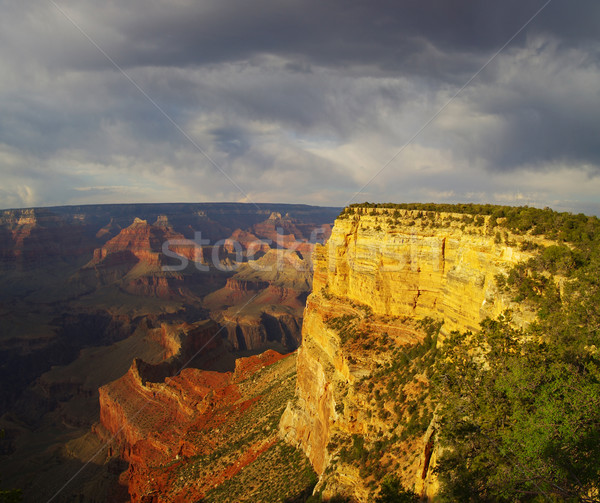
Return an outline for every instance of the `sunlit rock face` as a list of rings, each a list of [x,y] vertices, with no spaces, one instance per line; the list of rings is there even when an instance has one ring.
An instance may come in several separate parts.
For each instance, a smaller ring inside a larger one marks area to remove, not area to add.
[[[234,372],[218,372],[187,368],[173,377],[165,377],[161,365],[151,366],[137,359],[126,375],[100,389],[101,423],[97,432],[115,440],[121,456],[129,462],[129,469],[120,477],[127,483],[130,499],[134,502],[158,501],[162,502],[197,501],[204,498],[211,490],[233,478],[252,463],[260,464],[278,442],[276,424],[268,426],[280,417],[285,401],[293,391],[294,363],[295,355],[285,356],[270,350],[262,354],[237,360]],[[254,430],[251,443],[247,444],[239,440]]]
[[[355,214],[337,220],[327,243],[316,247],[313,257],[314,265],[313,290],[307,301],[302,330],[302,345],[298,352],[296,401],[289,404],[280,424],[280,434],[288,441],[302,448],[321,477],[319,488],[325,487],[323,495],[345,494],[359,501],[372,501],[373,493],[359,475],[347,464],[336,462],[337,451],[330,446],[357,433],[373,441],[390,431],[402,432],[401,428],[369,412],[372,405],[368,396],[356,386],[363,378],[375,380],[376,371],[390,359],[391,352],[397,348],[410,348],[423,341],[425,335],[415,321],[428,317],[444,322],[441,339],[452,331],[476,330],[483,318],[496,316],[510,308],[516,324],[527,324],[534,316],[523,307],[511,303],[496,287],[495,276],[529,255],[519,250],[518,242],[499,240],[487,217],[480,217],[476,223],[464,224],[464,215],[438,213],[421,217],[420,211],[369,209],[367,214]],[[439,452],[433,442],[435,427],[432,423],[425,434],[399,444],[405,453],[393,459],[401,468],[398,472],[406,486],[426,496],[436,493],[437,482],[431,472]],[[356,316],[367,329],[360,345],[344,343],[340,335],[340,328],[333,329],[330,322],[344,316]],[[376,344],[384,332],[390,340],[389,345],[376,354],[365,350],[365,341]],[[427,378],[420,376],[405,386],[404,391],[418,388]],[[429,400],[426,392],[415,392],[414,396],[421,404]],[[392,409],[394,403],[386,403],[385,407]]]
[[[317,249],[313,290],[317,293],[325,286],[333,295],[368,304],[376,314],[419,317],[430,316],[444,319],[444,331],[477,329],[480,321],[487,316],[495,317],[509,307],[509,301],[499,296],[495,284],[495,275],[530,255],[518,250],[517,242],[512,247],[499,242],[489,227],[489,217],[481,217],[484,223],[478,226],[460,224],[462,215],[439,213],[435,215],[434,226],[423,227],[416,211],[399,210],[398,224],[388,223],[390,219],[379,210],[379,216],[363,215],[356,219],[337,219],[332,235],[326,245]]]

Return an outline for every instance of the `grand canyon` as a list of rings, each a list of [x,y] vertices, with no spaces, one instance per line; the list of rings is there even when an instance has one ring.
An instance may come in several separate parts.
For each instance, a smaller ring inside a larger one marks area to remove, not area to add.
[[[256,0],[0,1],[0,499],[0,503],[560,503],[600,503],[600,2],[596,0],[421,1],[407,0]]]
[[[573,237],[544,227],[550,217],[572,230],[573,216],[541,210],[465,205],[355,205],[345,209],[287,205],[201,204],[193,205],[139,205],[13,210],[2,213],[2,399],[0,469],[4,483],[22,490],[25,501],[124,501],[147,502],[220,501],[401,501],[445,501],[444,457],[452,449],[439,388],[439,366],[448,360],[455,334],[467,334],[467,350],[474,362],[491,358],[476,343],[478,331],[492,320],[503,320],[526,341],[528,330],[539,323],[540,306],[507,286],[518,270],[528,278],[548,278],[529,287],[540,295],[550,277],[566,300],[572,275],[564,269]],[[549,250],[562,258],[545,263],[546,276],[537,276],[534,265]],[[396,499],[385,499],[385,480],[393,481]],[[593,230],[595,218],[578,219]],[[586,489],[593,499],[595,484]]]
[[[167,487],[171,497],[185,502],[191,493],[199,498],[268,451],[270,455],[286,448],[276,435],[276,423],[294,387],[295,357],[292,353],[300,344],[303,309],[312,284],[311,252],[316,243],[327,239],[339,209],[289,205],[209,204],[161,204],[66,207],[43,209],[8,210],[0,213],[0,262],[2,281],[0,396],[2,441],[0,468],[3,482],[24,489],[25,501],[71,501],[79,495],[86,501],[149,501],[147,496]],[[156,470],[156,466],[214,454],[229,447],[232,454],[204,475],[204,482],[186,491],[167,482],[182,466]],[[310,470],[298,453],[295,465],[290,459],[290,478]],[[263,422],[253,431],[242,429],[241,420],[258,415]],[[305,491],[301,476],[287,491]],[[258,435],[258,439],[241,448],[237,443]],[[173,425],[171,432],[157,425]],[[150,440],[161,429],[162,438]],[[150,475],[156,484],[145,485]],[[85,465],[80,475],[69,481]]]

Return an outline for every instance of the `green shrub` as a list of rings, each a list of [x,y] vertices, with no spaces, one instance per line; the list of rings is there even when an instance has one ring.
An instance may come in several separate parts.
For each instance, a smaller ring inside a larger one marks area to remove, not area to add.
[[[402,485],[398,477],[392,476],[387,476],[384,480],[381,486],[379,494],[375,501],[377,503],[417,503],[421,500],[413,491],[405,489]]]

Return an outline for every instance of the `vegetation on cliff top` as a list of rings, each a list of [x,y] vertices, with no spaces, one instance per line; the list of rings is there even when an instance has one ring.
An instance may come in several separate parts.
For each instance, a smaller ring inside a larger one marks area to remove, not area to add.
[[[513,295],[515,302],[530,302],[538,308],[538,320],[524,330],[515,328],[508,313],[496,320],[484,320],[478,333],[455,333],[444,343],[442,355],[437,359],[435,377],[441,423],[440,440],[446,448],[437,468],[442,485],[441,501],[599,501],[600,457],[600,234],[597,218],[551,213],[545,210],[535,210],[532,214],[552,219],[531,222],[531,227],[554,225],[554,235],[561,236],[571,246],[557,245],[539,249],[536,257],[515,267],[506,275],[497,276],[498,285]]]
[[[584,249],[588,249],[591,244],[597,241],[600,234],[600,219],[594,216],[587,216],[581,213],[576,215],[568,212],[557,212],[549,208],[542,209],[526,206],[519,207],[485,204],[447,204],[425,203],[354,203],[340,212],[340,218],[346,218],[351,215],[359,213],[365,214],[373,210],[382,210],[386,216],[397,219],[401,216],[396,210],[410,210],[421,212],[423,217],[434,217],[436,213],[450,213],[467,215],[464,222],[478,226],[483,224],[485,215],[490,217],[490,227],[501,226],[516,234],[528,233],[535,235],[543,235],[549,239],[564,242],[574,243]]]
[[[325,288],[319,294],[328,301],[345,302],[352,312],[323,319],[327,328],[336,332],[350,365],[370,369],[368,374],[357,380],[350,389],[341,390],[336,399],[336,413],[359,414],[359,421],[366,421],[368,425],[365,432],[348,435],[337,433],[332,436],[327,447],[332,456],[331,471],[338,465],[344,465],[351,471],[355,471],[374,495],[379,495],[375,501],[386,502],[417,501],[415,494],[401,485],[406,482],[406,467],[419,457],[420,441],[432,420],[434,407],[431,400],[429,379],[437,353],[437,338],[441,324],[429,318],[418,321],[375,315],[369,305],[338,298]],[[403,472],[404,479],[389,477]],[[355,410],[357,402],[361,404],[360,411]],[[382,326],[391,332],[381,331]]]
[[[600,459],[600,220],[595,217],[556,212],[549,209],[487,205],[385,204],[364,203],[350,206],[342,212],[341,219],[372,215],[377,223],[386,222],[392,229],[397,225],[445,226],[458,219],[453,225],[478,227],[501,242],[532,252],[534,257],[497,276],[496,285],[518,303],[524,302],[538,310],[537,321],[524,329],[515,328],[509,312],[495,320],[485,320],[477,333],[454,333],[436,349],[427,344],[394,355],[389,365],[385,365],[360,386],[371,392],[375,404],[395,402],[393,409],[399,416],[386,417],[390,411],[380,407],[383,420],[395,420],[401,434],[390,443],[424,433],[428,423],[427,406],[408,403],[402,391],[406,382],[415,381],[416,371],[425,369],[425,376],[430,382],[432,406],[437,406],[439,440],[443,448],[436,469],[441,484],[440,501],[599,501]],[[357,437],[341,449],[341,461],[361,466],[361,476],[382,476],[381,447]],[[328,320],[327,326],[338,331],[342,344],[365,344],[368,339],[356,317],[348,315]],[[424,329],[433,335],[439,327],[426,320]],[[389,451],[391,444],[385,443],[383,451]],[[546,239],[556,241],[548,247]],[[399,210],[413,210],[409,215]]]

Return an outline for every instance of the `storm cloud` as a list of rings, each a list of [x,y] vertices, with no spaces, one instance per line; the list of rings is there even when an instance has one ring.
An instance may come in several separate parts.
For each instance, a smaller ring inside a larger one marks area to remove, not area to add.
[[[528,204],[600,214],[600,3],[594,0],[563,1],[357,1],[154,1],[102,2],[64,0],[27,2],[2,0],[0,27],[0,207],[109,202],[244,200],[344,205],[349,201],[466,201]]]

